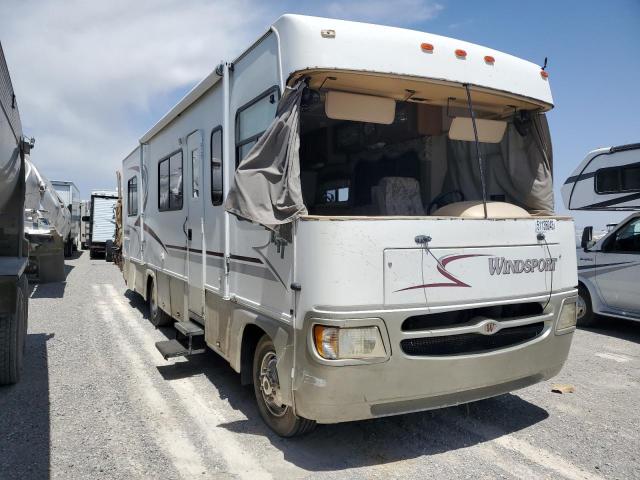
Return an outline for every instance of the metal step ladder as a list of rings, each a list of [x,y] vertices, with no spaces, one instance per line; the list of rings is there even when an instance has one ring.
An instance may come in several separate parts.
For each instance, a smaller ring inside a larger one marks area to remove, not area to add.
[[[172,340],[159,341],[155,343],[156,347],[166,360],[170,358],[187,356],[204,353],[206,350],[206,345],[204,339],[204,331],[201,326],[189,320],[176,322],[174,325],[176,332],[176,338]]]

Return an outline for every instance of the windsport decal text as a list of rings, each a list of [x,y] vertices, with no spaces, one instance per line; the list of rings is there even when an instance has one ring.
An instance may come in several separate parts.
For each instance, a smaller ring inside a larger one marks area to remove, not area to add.
[[[527,273],[551,271],[555,271],[557,260],[555,257],[550,258],[530,259],[521,259],[509,260],[504,257],[492,257],[488,259],[489,265],[489,271],[490,275],[501,275]]]

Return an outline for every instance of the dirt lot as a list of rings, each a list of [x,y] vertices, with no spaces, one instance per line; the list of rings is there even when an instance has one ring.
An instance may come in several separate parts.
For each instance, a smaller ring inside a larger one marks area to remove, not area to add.
[[[319,427],[314,433],[300,439],[282,440],[261,423],[250,388],[240,386],[238,376],[213,352],[185,361],[165,362],[153,344],[172,335],[172,329],[155,330],[145,318],[142,301],[126,289],[118,268],[101,260],[89,260],[87,253],[67,262],[67,282],[35,286],[31,296],[28,347],[23,381],[16,386],[0,388],[0,479],[81,478],[310,478],[570,478],[640,478],[640,325],[604,318],[604,329],[576,331],[568,363],[555,379],[508,395],[463,406],[378,420]],[[550,391],[553,382],[575,385],[575,393],[559,395]]]

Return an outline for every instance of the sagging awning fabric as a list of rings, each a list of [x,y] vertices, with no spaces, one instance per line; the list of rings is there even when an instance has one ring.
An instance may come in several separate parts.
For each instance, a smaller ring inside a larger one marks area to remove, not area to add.
[[[504,193],[505,201],[520,206],[535,216],[554,215],[554,207],[552,168],[552,147],[547,120],[544,113],[532,113],[524,119],[514,118],[510,120],[502,141],[498,144],[480,144],[481,155],[483,159],[487,189],[487,199],[494,192]],[[473,151],[474,146],[473,142],[448,140],[449,161],[444,191],[458,190],[462,192],[466,199],[482,199],[482,189],[477,161]]]
[[[280,226],[294,221],[298,216],[307,214],[301,191],[299,145],[300,105],[303,92],[306,86],[305,82],[299,82],[293,87],[288,87],[278,105],[275,119],[242,161],[236,170],[234,183],[231,187],[225,203],[225,210],[237,216],[262,225],[274,231]]]

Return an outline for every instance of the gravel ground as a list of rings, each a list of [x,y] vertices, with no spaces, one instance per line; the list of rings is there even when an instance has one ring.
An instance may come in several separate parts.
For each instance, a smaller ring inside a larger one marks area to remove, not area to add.
[[[35,286],[30,299],[30,323],[23,381],[16,386],[0,388],[0,479],[153,478],[382,478],[570,478],[640,478],[640,325],[604,318],[604,329],[577,330],[567,365],[555,379],[517,392],[464,406],[376,420],[320,427],[313,433],[300,439],[284,440],[273,435],[260,421],[251,389],[240,386],[238,376],[216,354],[208,353],[186,361],[164,362],[153,343],[172,336],[172,329],[154,329],[144,317],[142,301],[126,289],[119,270],[102,260],[90,260],[87,253],[67,262],[67,282]],[[559,395],[551,392],[552,382],[575,385],[575,393]]]

